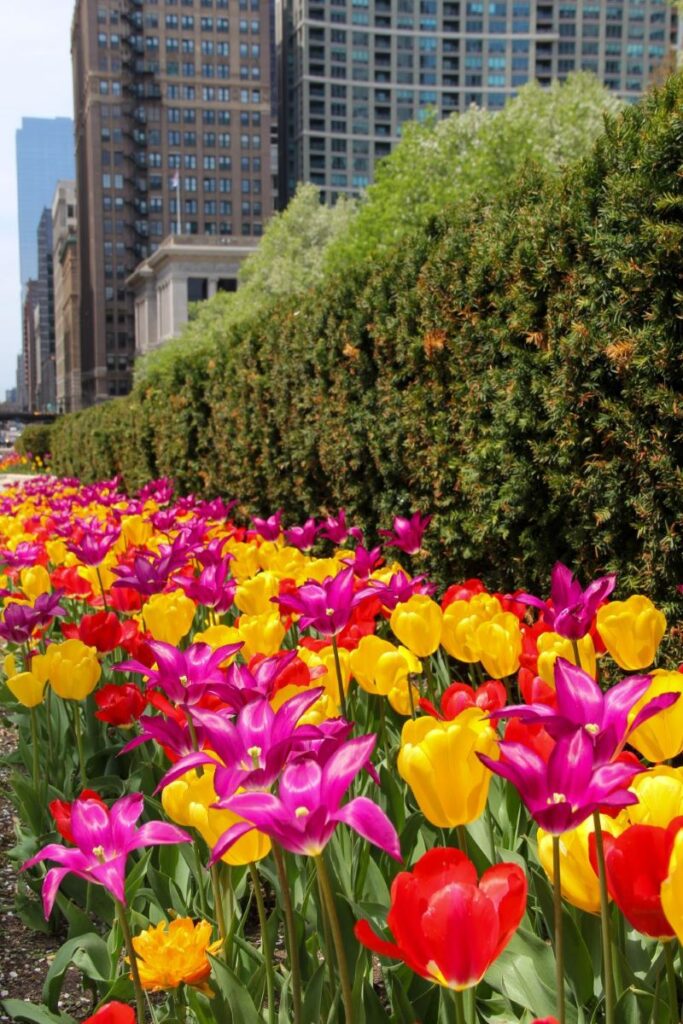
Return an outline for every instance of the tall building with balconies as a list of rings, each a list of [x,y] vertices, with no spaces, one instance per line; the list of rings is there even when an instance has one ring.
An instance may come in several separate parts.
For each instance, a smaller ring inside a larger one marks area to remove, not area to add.
[[[627,0],[590,3],[585,0],[505,0],[501,2],[441,0],[277,0],[277,27],[279,103],[279,196],[285,203],[301,180],[318,184],[326,201],[333,201],[338,194],[356,194],[371,181],[375,160],[388,154],[399,138],[403,121],[420,119],[432,108],[440,118],[473,105],[500,110],[524,83],[534,79],[545,86],[578,70],[592,71],[613,91],[629,101],[639,98],[663,64],[673,66],[677,45],[677,5],[659,0]]]
[[[58,181],[52,205],[53,263],[55,341],[55,374],[56,406],[58,412],[71,412],[81,409],[79,306],[79,283],[78,264],[76,186],[75,181]]]
[[[84,406],[130,390],[134,347],[134,309],[126,280],[137,265],[153,253],[166,235],[257,238],[273,209],[270,158],[271,90],[271,36],[269,4],[260,0],[77,0],[72,29],[72,50],[75,102],[80,303],[81,380]]]

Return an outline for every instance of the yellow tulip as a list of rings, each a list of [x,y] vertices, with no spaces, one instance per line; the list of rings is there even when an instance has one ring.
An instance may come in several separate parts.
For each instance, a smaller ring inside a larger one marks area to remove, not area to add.
[[[49,573],[42,565],[36,565],[32,567],[23,569],[20,571],[20,581],[21,587],[25,595],[32,603],[42,594],[50,592],[52,588]]]
[[[28,708],[32,708],[42,704],[46,680],[42,680],[31,671],[25,671],[9,677],[6,681],[7,687],[19,703]]]
[[[434,653],[440,644],[443,615],[439,605],[425,594],[414,594],[405,602],[397,605],[391,614],[390,625],[392,630],[404,646],[419,658],[424,658]]]
[[[643,824],[666,828],[676,817],[683,816],[683,769],[661,765],[636,775],[628,787],[638,796],[638,803],[629,806],[621,813],[627,816],[629,824]]]
[[[633,595],[625,601],[615,601],[602,606],[597,613],[597,629],[609,653],[619,666],[626,671],[637,671],[647,668],[653,663],[658,647],[666,628],[666,618],[647,597],[640,595]]]
[[[280,618],[279,612],[274,607],[273,611],[255,615],[241,615],[237,624],[239,639],[243,641],[242,655],[248,662],[256,653],[268,656],[275,654],[280,648],[286,632]]]
[[[476,707],[464,711],[453,721],[440,721],[430,717],[423,717],[407,721],[402,730],[402,744],[398,759],[398,772],[410,787],[424,815],[432,824],[443,827],[451,827],[472,822],[482,814],[487,799],[491,773],[477,757],[477,752],[498,759],[499,751],[496,734],[485,713]]]
[[[279,580],[272,572],[261,572],[256,575],[244,581],[237,586],[234,601],[235,605],[242,613],[252,616],[266,614],[278,609],[271,601],[271,598],[277,596],[279,592]]]
[[[45,548],[50,563],[56,566],[62,565],[67,557],[68,550],[64,541],[60,539],[55,539],[46,541]]]
[[[402,685],[393,687],[387,694],[387,698],[392,708],[395,712],[403,717],[412,716],[413,712],[418,706],[420,694],[417,688],[411,683],[406,682]]]
[[[668,876],[662,884],[660,892],[662,907],[669,923],[674,930],[679,941],[683,943],[683,831],[679,831],[675,839],[669,865]]]
[[[335,576],[347,566],[335,557],[330,558],[312,559],[308,564],[307,568],[306,579],[311,579],[320,582],[331,576]]]
[[[492,595],[483,593],[475,595],[470,601],[461,600],[455,601],[448,605],[443,614],[441,644],[450,655],[460,661],[467,663],[473,663],[480,660],[481,652],[477,636],[479,628],[483,623],[490,621],[502,613],[502,608],[498,599]]]
[[[375,672],[378,660],[382,654],[395,652],[395,647],[389,642],[373,634],[361,638],[359,645],[350,653],[350,665],[351,673],[362,689],[369,693],[379,693],[375,679]]]
[[[239,643],[241,639],[239,632],[236,627],[218,624],[207,627],[208,628],[193,635],[193,643],[205,643],[215,650],[221,647]],[[222,664],[230,664],[235,658],[235,654],[229,658]]]
[[[16,659],[14,654],[7,654],[3,660],[3,670],[6,676],[9,677],[16,674],[17,669],[16,666]]]
[[[485,670],[491,678],[500,679],[519,670],[522,639],[519,620],[513,613],[503,612],[480,624],[476,631],[476,643],[480,652],[480,658]]]
[[[562,895],[570,904],[582,910],[596,914],[600,914],[600,900],[599,879],[590,862],[589,855],[589,836],[595,831],[592,815],[575,829],[564,833],[559,837],[560,855],[560,871]],[[537,844],[539,860],[550,881],[554,883],[553,858],[553,836],[539,827],[537,834]],[[612,835],[618,835],[621,829],[615,819],[601,815],[602,830]]]
[[[559,656],[571,663],[576,665],[576,657],[573,645],[571,640],[553,632],[539,634],[537,641],[538,656],[537,663],[537,673],[551,688],[555,687],[554,677],[555,663]],[[596,658],[594,646],[591,636],[587,634],[577,642],[580,658],[580,667],[594,679],[596,675]]]
[[[147,517],[137,514],[122,517],[121,522],[121,535],[124,540],[123,548],[127,545],[132,546],[143,546],[147,543],[154,533],[154,529],[153,525]]]
[[[180,589],[172,592],[152,595],[143,606],[142,613],[145,626],[156,640],[175,645],[188,633],[194,620],[195,612],[195,603]]]
[[[390,695],[393,690],[403,692],[408,699],[408,680],[411,675],[419,675],[422,671],[422,663],[406,648],[401,646],[393,651],[381,654],[377,661],[375,669],[375,682],[378,693]]]
[[[212,850],[226,829],[243,820],[231,811],[213,808],[217,798],[214,786],[215,767],[207,764],[201,777],[195,770],[190,770],[164,788],[162,792],[162,805],[167,816],[179,825],[194,827]],[[221,859],[230,865],[239,866],[262,859],[270,852],[271,844],[269,837],[254,829],[238,840],[235,844]]]
[[[234,579],[240,583],[257,574],[261,568],[258,557],[258,550],[255,545],[231,540],[223,550],[233,556],[230,566],[230,572]]]
[[[63,699],[84,700],[95,688],[101,675],[101,670],[96,648],[88,646],[75,637],[58,644],[51,644],[47,649],[45,666],[52,689]]]
[[[677,672],[657,672],[653,674],[651,684],[641,699],[634,707],[629,716],[630,723],[643,706],[655,697],[672,692],[680,694],[679,699],[670,707],[662,710],[642,724],[630,735],[629,744],[633,746],[648,760],[655,763],[665,761],[675,757],[683,751],[683,673]]]

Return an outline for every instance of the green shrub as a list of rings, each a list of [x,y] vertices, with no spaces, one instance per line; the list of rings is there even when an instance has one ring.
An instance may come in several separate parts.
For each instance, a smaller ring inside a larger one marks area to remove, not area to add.
[[[44,459],[45,455],[50,454],[52,446],[51,423],[29,423],[24,428],[14,445],[16,451],[21,455],[30,455]]]
[[[576,565],[586,577],[600,569],[617,568],[628,589],[641,588],[663,603],[675,601],[675,585],[683,580],[683,394],[683,292],[680,285],[683,233],[683,79],[676,75],[662,90],[608,121],[605,134],[587,158],[560,175],[531,164],[491,200],[483,195],[442,212],[369,264],[363,262],[239,325],[224,322],[208,303],[190,329],[205,332],[206,344],[185,348],[127,398],[62,422],[55,431],[55,466],[90,478],[121,470],[129,486],[154,473],[174,476],[182,489],[236,496],[254,513],[283,507],[289,519],[343,506],[368,529],[368,540],[395,515],[417,508],[434,513],[424,568],[442,579],[481,573],[492,586],[544,589],[555,558]]]

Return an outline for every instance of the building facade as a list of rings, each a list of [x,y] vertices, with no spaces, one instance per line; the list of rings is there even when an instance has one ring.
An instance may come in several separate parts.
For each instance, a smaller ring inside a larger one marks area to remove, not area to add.
[[[37,235],[37,258],[38,266],[35,334],[36,356],[36,381],[35,406],[39,411],[52,412],[56,410],[55,359],[55,330],[52,225],[51,209],[45,207],[39,221]]]
[[[71,412],[81,409],[81,396],[78,267],[76,187],[75,181],[59,181],[56,186],[52,207],[54,306],[55,334],[56,407],[58,412]]]
[[[142,355],[176,337],[188,319],[190,303],[207,300],[219,292],[233,292],[237,289],[239,267],[243,259],[256,250],[256,242],[251,239],[234,240],[218,239],[212,236],[186,236],[170,235],[155,252],[138,266],[127,282],[134,296],[136,355]]]
[[[132,296],[125,282],[137,265],[151,255],[169,233],[248,238],[260,235],[272,209],[270,153],[270,24],[268,3],[256,0],[77,0],[72,28],[76,138],[82,404],[89,405],[129,390],[134,352],[134,313]]]
[[[20,403],[22,411],[33,412],[38,411],[36,402],[37,380],[36,354],[37,350],[35,325],[38,306],[38,281],[29,278],[24,288],[24,295],[22,305],[22,350],[21,357],[22,365]]]
[[[356,194],[371,181],[375,161],[388,154],[399,138],[403,121],[420,119],[431,108],[441,117],[474,105],[498,110],[527,82],[534,79],[544,86],[577,70],[591,71],[622,98],[636,101],[664,64],[672,65],[677,46],[677,18],[675,5],[664,0],[611,0],[590,3],[585,0],[504,0],[500,2],[457,0],[277,0],[277,22],[280,154],[279,159],[279,191],[281,199],[291,197],[299,181],[310,181],[321,188],[325,201],[333,201],[338,194]]]

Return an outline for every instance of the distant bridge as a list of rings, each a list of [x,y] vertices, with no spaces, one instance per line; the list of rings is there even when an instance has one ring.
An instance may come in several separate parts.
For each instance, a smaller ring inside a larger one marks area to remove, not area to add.
[[[11,422],[17,422],[26,424],[33,423],[52,423],[56,418],[57,414],[51,413],[33,413],[7,410],[0,407],[0,422],[4,423]]]

